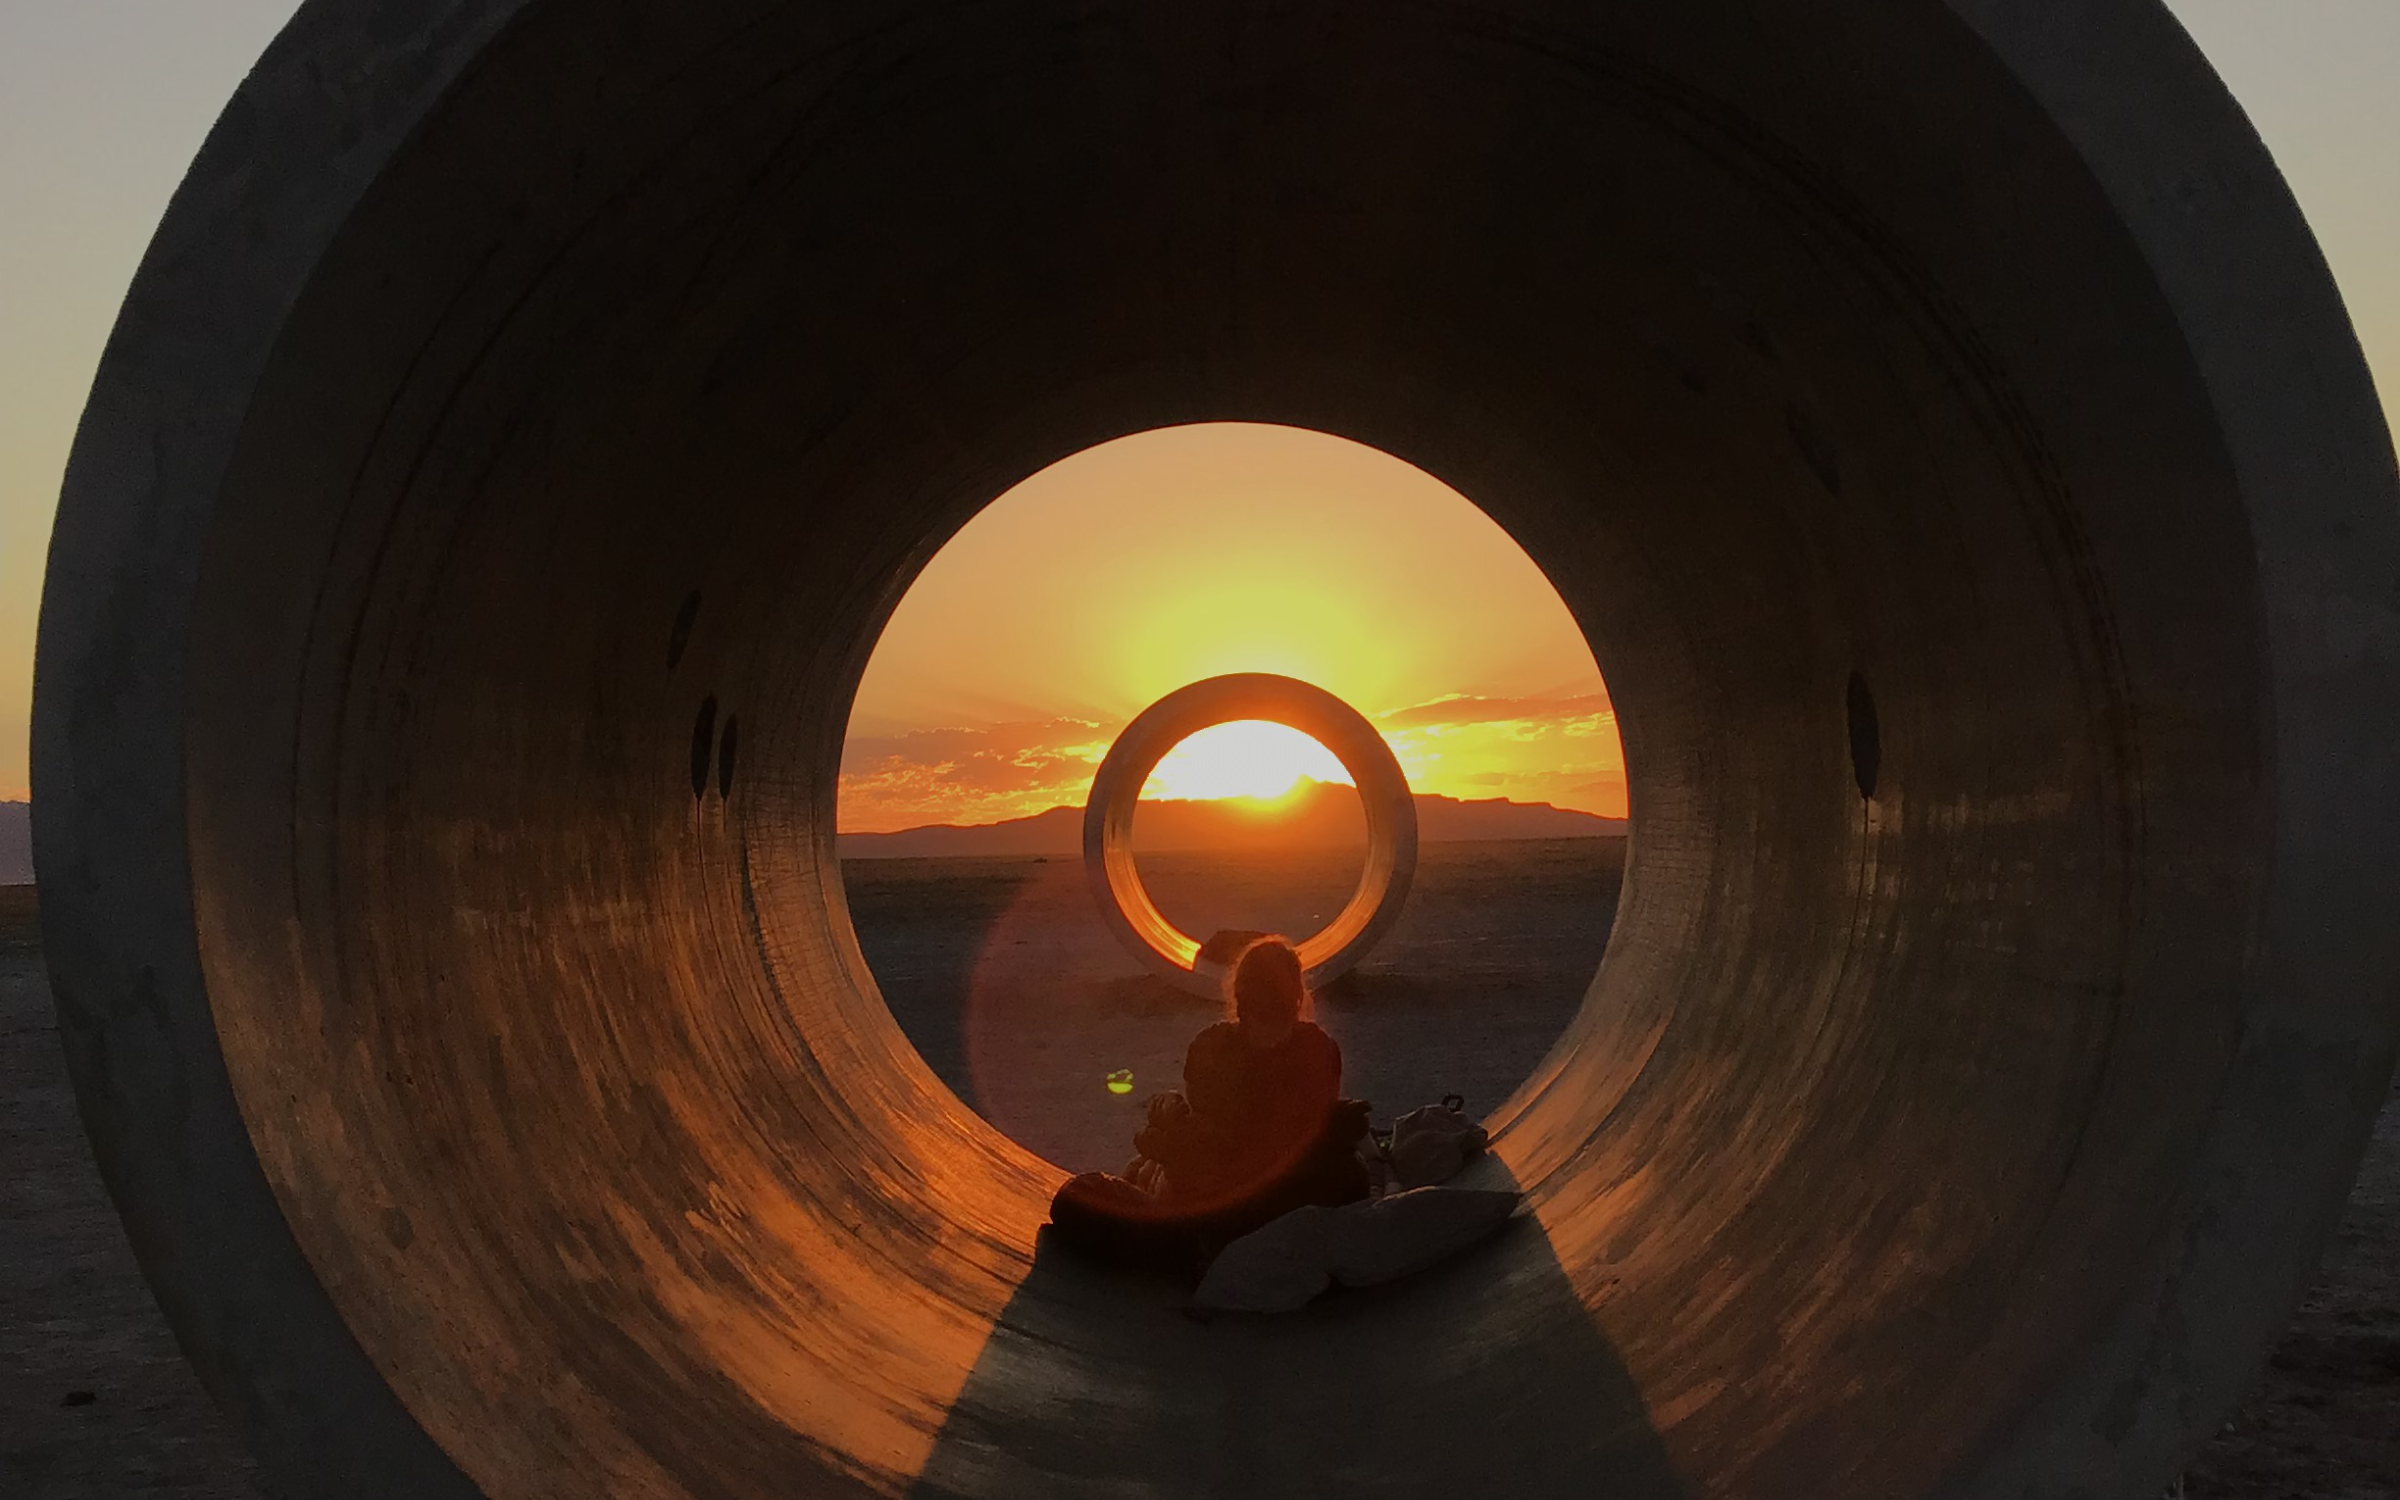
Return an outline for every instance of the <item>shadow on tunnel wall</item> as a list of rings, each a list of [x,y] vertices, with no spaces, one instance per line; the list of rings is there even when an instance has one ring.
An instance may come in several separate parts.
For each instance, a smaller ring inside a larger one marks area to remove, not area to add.
[[[1493,1239],[1442,1266],[1386,1288],[1335,1289],[1296,1314],[1201,1316],[1186,1310],[1188,1282],[1098,1266],[1041,1234],[1033,1261],[952,1406],[910,1495],[916,1500],[998,1495],[1076,1496],[1140,1492],[1165,1496],[1608,1496],[1615,1500],[1667,1500],[1688,1495],[1621,1360],[1588,1311],[1535,1217],[1522,1214]],[[1485,1158],[1468,1184],[1513,1187],[1497,1158]]]

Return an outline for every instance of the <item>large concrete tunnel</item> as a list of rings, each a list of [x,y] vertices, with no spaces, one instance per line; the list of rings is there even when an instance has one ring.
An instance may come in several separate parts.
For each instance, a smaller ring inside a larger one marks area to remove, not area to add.
[[[2400,1021],[2400,505],[2389,438],[2335,289],[2271,161],[2193,46],[2155,0],[1683,0],[1675,5],[1423,0],[312,0],[237,94],[174,201],[130,293],[74,448],[42,609],[35,734],[36,838],[49,954],[83,1114],[139,1256],[190,1357],[285,1492],[335,1496],[2129,1496],[2154,1492],[2245,1389],[2313,1267],[2389,1080]],[[1230,418],[1349,436],[1422,466],[1484,506],[1545,568],[1586,633],[1620,709],[1636,827],[1616,934],[1577,1021],[1493,1124],[1535,1217],[1457,1267],[1278,1321],[1195,1323],[1161,1289],[1035,1253],[1055,1169],[983,1123],[929,1073],[880,1001],[845,916],[830,821],[847,705],[878,628],[919,566],[981,504],[1052,460],[1133,430]]]

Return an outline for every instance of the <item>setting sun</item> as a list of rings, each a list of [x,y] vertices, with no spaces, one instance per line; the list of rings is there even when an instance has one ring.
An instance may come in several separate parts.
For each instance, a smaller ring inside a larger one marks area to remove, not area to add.
[[[1304,777],[1323,783],[1351,784],[1352,778],[1332,752],[1308,734],[1281,724],[1258,720],[1240,720],[1203,729],[1180,742],[1157,765],[1141,791],[1144,800],[1195,800],[1242,798],[1266,801],[1288,796]]]

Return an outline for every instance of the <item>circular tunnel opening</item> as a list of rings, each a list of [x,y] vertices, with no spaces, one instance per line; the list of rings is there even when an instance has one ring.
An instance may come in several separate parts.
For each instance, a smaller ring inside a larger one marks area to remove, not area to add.
[[[1213,423],[1140,432],[1075,453],[1008,488],[935,553],[894,609],[861,676],[844,747],[839,823],[847,912],[879,992],[934,1073],[984,1118],[1049,1161],[1078,1172],[1122,1165],[1151,1093],[1181,1086],[1186,1044],[1223,1012],[1213,979],[1179,984],[1150,970],[1106,920],[1084,871],[1084,811],[1101,759],[1152,700],[1228,672],[1271,671],[1324,687],[1373,726],[1406,778],[1420,827],[1397,922],[1317,994],[1316,1015],[1342,1050],[1345,1093],[1375,1104],[1378,1122],[1458,1093],[1476,1116],[1494,1113],[1538,1066],[1584,1000],[1607,940],[1625,856],[1625,774],[1612,705],[1581,629],[1535,562],[1467,496],[1386,452],[1323,432],[1257,423]],[[1144,778],[1129,844],[1142,887],[1168,925],[1200,946],[1271,932],[1302,943],[1342,918],[1363,877],[1369,827],[1350,769],[1322,743],[1288,724],[1237,718],[1179,737]]]
[[[364,1495],[628,1493],[724,1500],[774,1489],[941,1496],[1274,1492],[1722,1495],[2141,1492],[2234,1397],[2337,1201],[2392,1052],[2389,847],[2391,451],[2324,272],[2260,148],[2163,10],[1992,6],[707,8],[554,0],[367,21],[315,4],[252,77],[160,230],[83,422],[45,590],[35,752],[46,937],[83,1109],[162,1306],[289,1488]],[[1490,1124],[1531,1217],[1471,1269],[1270,1326],[1197,1324],[1149,1292],[1045,1256],[1036,1231],[1061,1170],[966,1107],[885,1005],[839,829],[845,732],[880,630],[943,544],[1009,485],[1124,435],[1230,421],[1340,434],[1471,495],[1538,565],[1606,669],[1642,830],[1589,996]]]
[[[1165,919],[1205,942],[1220,934],[1272,933],[1299,943],[1318,935],[1334,921],[1361,882],[1367,839],[1366,815],[1350,773],[1322,743],[1304,732],[1264,720],[1239,720],[1202,730],[1176,744],[1143,785],[1132,837],[1141,879]],[[1194,860],[1195,852],[1236,857]]]

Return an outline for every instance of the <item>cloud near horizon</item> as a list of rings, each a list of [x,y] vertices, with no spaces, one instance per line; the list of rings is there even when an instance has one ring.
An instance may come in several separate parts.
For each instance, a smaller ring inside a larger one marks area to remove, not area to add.
[[[934,728],[854,738],[846,745],[839,786],[839,825],[843,832],[881,832],[940,823],[981,824],[1037,814],[1055,806],[1081,806],[1101,759],[1123,726],[1063,717],[983,726]],[[1509,797],[1619,817],[1625,813],[1624,776],[1613,708],[1603,693],[1554,698],[1507,698],[1459,694],[1374,716],[1416,790],[1464,798]]]
[[[926,824],[994,822],[1085,799],[1091,779],[1113,736],[1088,720],[1060,718],[974,727],[932,728],[882,736],[854,737],[845,746],[839,785],[839,821],[843,831],[883,831]]]
[[[1559,726],[1606,717],[1613,724],[1613,707],[1605,692],[1560,698],[1503,697],[1457,694],[1376,716],[1376,722],[1387,731],[1427,727],[1453,728],[1491,723],[1519,723]]]

